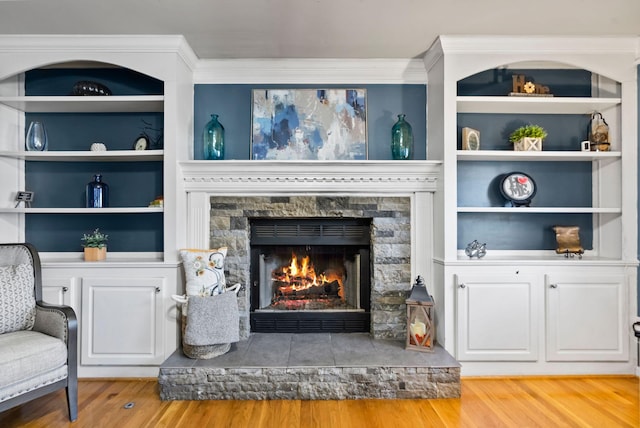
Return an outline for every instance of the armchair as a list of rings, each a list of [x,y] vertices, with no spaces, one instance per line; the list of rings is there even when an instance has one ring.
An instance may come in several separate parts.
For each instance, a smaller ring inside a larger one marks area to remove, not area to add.
[[[77,320],[72,308],[65,306],[55,306],[42,302],[42,281],[40,260],[37,250],[29,243],[19,244],[0,244],[0,412],[24,403],[62,388],[66,388],[69,418],[73,422],[77,417]]]

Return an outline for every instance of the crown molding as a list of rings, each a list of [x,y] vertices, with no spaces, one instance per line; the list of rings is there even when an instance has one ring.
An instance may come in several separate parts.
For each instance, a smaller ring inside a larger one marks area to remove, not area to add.
[[[53,53],[82,55],[84,53],[95,55],[97,53],[106,53],[177,54],[192,71],[195,67],[198,59],[183,35],[0,35],[0,53],[36,53],[41,52],[49,54]]]
[[[428,80],[422,59],[225,59],[223,60],[199,60],[194,73],[194,83],[199,84],[355,84],[426,84]]]

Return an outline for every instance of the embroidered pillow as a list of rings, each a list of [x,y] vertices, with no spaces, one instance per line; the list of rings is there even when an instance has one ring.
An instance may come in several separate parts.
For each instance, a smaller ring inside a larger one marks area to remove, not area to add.
[[[30,264],[18,264],[20,265],[4,266],[0,267],[0,334],[23,330],[32,330],[35,320],[36,306],[34,292],[34,278],[33,269]]]
[[[223,247],[216,249],[205,250],[191,249],[186,249],[180,250],[180,254],[183,264],[186,280],[186,292],[187,296],[193,295],[198,296],[212,296],[221,293],[226,286],[226,281],[224,273],[224,260],[227,254],[227,247]]]

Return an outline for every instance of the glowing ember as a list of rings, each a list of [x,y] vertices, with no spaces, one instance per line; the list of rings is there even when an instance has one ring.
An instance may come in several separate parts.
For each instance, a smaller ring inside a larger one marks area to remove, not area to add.
[[[316,273],[313,263],[312,264],[308,255],[300,260],[293,253],[289,265],[275,269],[272,273],[272,280],[275,282],[277,291],[276,296],[285,296],[289,298],[296,298],[296,296],[304,296],[308,298],[311,295],[332,295],[344,300],[343,289],[343,272],[335,270],[328,270],[321,273]]]

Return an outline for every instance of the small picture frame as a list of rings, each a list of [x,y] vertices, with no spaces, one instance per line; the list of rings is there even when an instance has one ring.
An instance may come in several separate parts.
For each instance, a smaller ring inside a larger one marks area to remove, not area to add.
[[[480,133],[478,130],[468,127],[462,127],[462,150],[471,150],[476,151],[480,149]]]
[[[16,207],[17,208],[21,202],[25,202],[25,207],[30,207],[31,203],[33,200],[34,196],[34,192],[32,191],[18,191],[15,198],[16,202],[15,208]]]
[[[586,140],[585,141],[581,141],[581,151],[586,152],[584,151],[589,152],[591,149],[591,145],[590,141]]]

